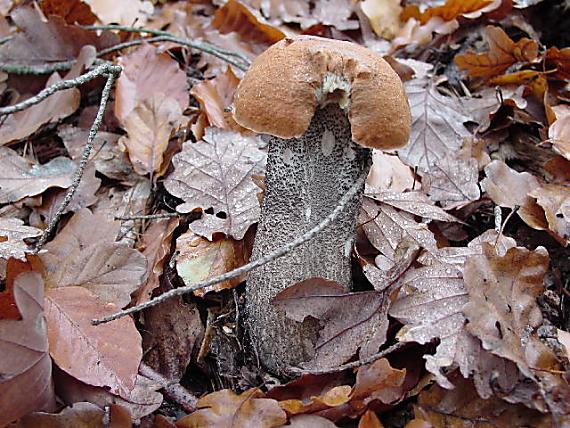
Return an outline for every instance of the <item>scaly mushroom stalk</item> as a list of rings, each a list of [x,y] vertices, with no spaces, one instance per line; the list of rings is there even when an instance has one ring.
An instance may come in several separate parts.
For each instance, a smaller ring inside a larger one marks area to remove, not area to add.
[[[234,117],[240,125],[265,135],[269,145],[265,180],[266,188],[252,259],[258,258],[302,235],[333,211],[342,197],[361,175],[370,169],[372,147],[387,148],[401,147],[407,141],[410,125],[409,108],[399,78],[382,58],[360,46],[351,43],[305,36],[286,39],[274,45],[255,60],[236,91]],[[312,240],[249,274],[246,287],[246,312],[248,331],[261,362],[267,369],[277,374],[286,374],[286,369],[312,359],[320,328],[318,321],[310,318],[301,323],[292,320],[270,303],[277,293],[312,276],[338,281],[347,291],[351,289],[351,252],[355,234],[355,223],[361,206],[362,188],[339,218]]]

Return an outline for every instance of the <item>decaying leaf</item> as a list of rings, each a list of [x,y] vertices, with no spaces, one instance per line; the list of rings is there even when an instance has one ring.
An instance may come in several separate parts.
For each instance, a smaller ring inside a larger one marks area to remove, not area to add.
[[[0,220],[0,257],[5,259],[14,258],[25,261],[26,259],[26,253],[31,250],[25,241],[25,239],[38,237],[42,234],[41,230],[34,227],[26,226],[22,220],[15,218],[2,218]]]
[[[43,165],[34,165],[18,155],[14,150],[4,147],[0,147],[0,162],[2,166],[0,173],[0,203],[11,203],[30,196],[34,196],[42,193],[47,189],[51,187],[67,188],[71,185],[75,169],[75,165],[70,159],[62,157],[55,158]]]
[[[471,52],[455,55],[455,62],[459,68],[466,70],[471,77],[490,78],[504,73],[509,67],[518,62],[527,63],[532,62],[538,57],[538,42],[527,38],[522,38],[516,43],[499,27],[491,26],[487,26],[485,30],[486,39],[489,45],[489,51],[479,54]]]
[[[52,411],[55,407],[55,397],[52,381],[52,363],[48,353],[48,336],[43,312],[44,302],[43,282],[39,273],[27,272],[16,277],[14,287],[15,301],[22,316],[22,320],[0,320],[0,381],[0,425],[3,426],[16,419],[30,412],[39,410]]]
[[[146,271],[146,259],[141,253],[125,245],[114,242],[121,226],[119,222],[108,222],[103,215],[92,214],[88,209],[83,209],[74,215],[63,230],[50,242],[45,247],[48,251],[40,255],[46,269],[46,285],[51,288],[63,288],[77,286],[90,290],[104,303],[112,303],[122,308],[130,302],[130,294],[140,286]]]
[[[570,242],[570,187],[556,184],[544,184],[528,193],[530,197],[535,198],[538,204],[544,211],[548,224],[549,229],[560,242],[565,246]]]
[[[103,409],[89,402],[76,402],[71,406],[64,409],[57,413],[53,413],[37,412],[29,414],[23,417],[14,424],[9,426],[12,428],[33,428],[37,427],[62,428],[70,427],[79,428],[100,428],[104,426],[105,412]]]
[[[232,132],[208,128],[204,140],[194,143],[186,142],[183,147],[183,151],[172,158],[175,170],[165,181],[165,188],[173,195],[182,199],[186,202],[177,206],[177,212],[185,213],[200,209],[203,213],[202,218],[190,224],[190,229],[199,235],[211,240],[214,233],[223,233],[236,239],[242,239],[250,225],[258,220],[260,209],[256,195],[259,190],[252,180],[252,175],[260,173],[264,167],[265,155],[258,147],[257,140],[253,137],[248,137]],[[208,208],[214,209],[214,215],[207,212]]]
[[[141,338],[132,319],[126,317],[104,324],[93,326],[91,320],[117,312],[117,307],[112,304],[105,304],[98,300],[95,294],[82,287],[68,286],[48,289],[46,293],[46,315],[50,348],[50,354],[58,367],[80,380],[91,385],[108,387],[110,392],[128,399],[133,388],[139,365],[142,357]]]
[[[250,389],[238,395],[227,389],[209,394],[199,400],[198,405],[199,410],[177,421],[176,426],[182,428],[217,426],[221,427],[230,426],[234,428],[247,428],[251,427],[268,428],[279,427],[285,424],[287,420],[285,412],[281,409],[276,400],[263,398],[263,394],[257,389]]]
[[[394,191],[382,191],[370,195],[371,198],[382,203],[417,216],[423,217],[425,219],[452,222],[458,221],[456,218],[448,214],[443,210],[435,205],[425,194],[419,191],[402,192]]]
[[[201,237],[190,231],[179,236],[176,241],[177,254],[176,261],[176,271],[187,286],[222,274],[243,266],[249,259],[245,240],[236,241],[232,238],[224,238],[211,241]],[[246,274],[193,292],[200,297],[210,291],[219,291],[237,286],[241,282],[245,280]]]
[[[127,150],[134,169],[140,175],[150,174],[152,178],[154,173],[161,171],[165,152],[172,134],[176,131],[183,121],[182,111],[177,100],[162,93],[157,93],[150,97],[142,99],[124,119],[124,127],[128,135],[119,139],[119,144],[123,145]]]
[[[366,358],[377,352],[386,340],[386,335],[388,324],[387,314],[391,299],[384,293],[373,291],[367,292],[347,293],[339,283],[318,278],[311,278],[291,286],[277,294],[272,303],[280,309],[285,311],[288,317],[298,322],[302,322],[306,317],[310,316],[320,320],[323,327],[319,333],[319,338],[315,346],[315,355],[313,359],[303,365],[313,368],[335,367],[347,361],[360,349],[360,358]],[[357,306],[360,311],[353,311]]]
[[[445,96],[440,93],[429,72],[432,67],[428,64],[415,62],[410,64],[415,68],[417,77],[405,83],[406,92],[408,96],[412,117],[412,127],[409,144],[399,151],[399,155],[406,164],[412,167],[417,167],[425,171],[432,167],[437,160],[442,158],[450,152],[456,151],[461,147],[462,139],[471,135],[462,123],[469,120],[458,99],[451,96]]]
[[[141,105],[144,100],[150,99],[162,93],[164,97],[176,99],[182,112],[188,106],[189,100],[185,73],[179,68],[178,63],[166,53],[161,53],[152,45],[144,44],[133,52],[120,58],[118,63],[124,68],[117,82],[115,112],[117,118],[124,124],[129,114],[134,110],[137,105]]]

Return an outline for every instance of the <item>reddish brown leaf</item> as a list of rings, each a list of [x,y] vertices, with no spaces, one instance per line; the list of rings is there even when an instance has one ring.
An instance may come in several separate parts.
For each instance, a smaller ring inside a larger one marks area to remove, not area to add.
[[[10,422],[30,412],[42,410],[50,411],[55,408],[55,396],[52,383],[52,363],[48,353],[48,336],[43,311],[43,281],[38,273],[26,272],[19,275],[14,282],[14,291],[15,301],[22,316],[22,320],[14,320],[4,319],[0,321],[0,381],[0,426],[4,426]]]
[[[229,0],[224,6],[216,10],[212,24],[220,33],[225,34],[232,32],[237,32],[244,41],[263,44],[268,46],[284,38],[285,34],[280,30],[267,24],[261,22],[242,4],[236,0]]]
[[[570,48],[566,48],[560,49],[556,47],[550,47],[546,52],[545,59],[548,65],[555,67],[556,71],[553,77],[563,80],[570,78]]]
[[[41,0],[39,5],[41,9],[46,16],[56,15],[62,17],[67,24],[71,24],[90,25],[96,22],[97,18],[93,13],[89,5],[80,0]]]
[[[206,427],[212,426],[223,427],[230,426],[234,428],[247,428],[252,427],[267,428],[278,427],[284,424],[287,420],[285,412],[279,408],[278,404],[275,400],[263,398],[263,394],[257,389],[251,389],[238,395],[227,389],[209,394],[199,400],[198,405],[199,410],[181,419],[176,422],[177,428]]]
[[[466,70],[471,77],[475,77],[490,78],[504,73],[509,67],[518,62],[527,63],[533,62],[538,57],[538,42],[527,38],[522,38],[516,43],[499,27],[487,26],[485,32],[487,41],[489,45],[489,51],[479,54],[472,52],[468,52],[464,54],[459,54],[455,56],[455,62],[460,69]]]
[[[47,289],[46,296],[46,312],[51,356],[59,367],[76,378],[91,385],[108,387],[111,392],[128,399],[133,388],[142,356],[141,338],[131,318],[123,318],[93,327],[91,320],[117,312],[117,307],[112,304],[102,304],[95,295],[85,288],[72,286]]]
[[[48,287],[55,288],[62,288],[74,286],[80,286],[93,292],[102,302],[115,304],[120,307],[126,306],[130,301],[130,294],[140,286],[146,271],[146,259],[141,253],[124,245],[114,242],[120,226],[119,222],[109,222],[101,215],[92,214],[88,209],[83,209],[74,215],[63,230],[49,243],[45,247],[48,251],[40,256],[46,267],[46,282]]]
[[[361,417],[361,418],[358,425],[358,428],[384,428],[384,426],[380,421],[375,413],[369,410]]]
[[[381,345],[385,342],[388,325],[387,312],[391,301],[386,294],[374,291],[366,292],[347,293],[339,283],[318,278],[311,278],[289,287],[281,292],[271,302],[280,309],[285,311],[288,317],[298,322],[302,322],[308,316],[321,320],[323,327],[319,334],[319,338],[315,346],[315,357],[304,366],[318,368],[335,367],[347,361],[360,349],[360,358],[366,358],[377,352]],[[353,310],[360,307],[359,311]]]

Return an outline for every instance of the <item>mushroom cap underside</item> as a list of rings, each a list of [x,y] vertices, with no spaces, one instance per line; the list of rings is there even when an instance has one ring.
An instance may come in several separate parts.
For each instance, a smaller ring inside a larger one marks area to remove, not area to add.
[[[309,36],[282,39],[256,58],[238,87],[234,97],[234,118],[242,126],[259,133],[268,134],[287,139],[301,136],[308,128],[316,109],[330,103],[337,103],[348,113],[353,141],[365,147],[383,149],[394,149],[404,146],[408,141],[411,124],[410,110],[401,79],[383,58],[362,46],[349,42]]]

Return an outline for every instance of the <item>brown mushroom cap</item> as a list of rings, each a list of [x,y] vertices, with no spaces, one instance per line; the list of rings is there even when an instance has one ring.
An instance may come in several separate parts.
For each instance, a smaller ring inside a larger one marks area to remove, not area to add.
[[[234,97],[234,119],[242,126],[258,133],[268,134],[287,139],[301,136],[308,128],[316,109],[332,100],[348,110],[353,141],[365,147],[384,149],[392,149],[404,146],[408,141],[411,124],[409,105],[400,79],[387,62],[378,55],[362,46],[353,43],[310,36],[282,39],[256,58],[238,87]]]

